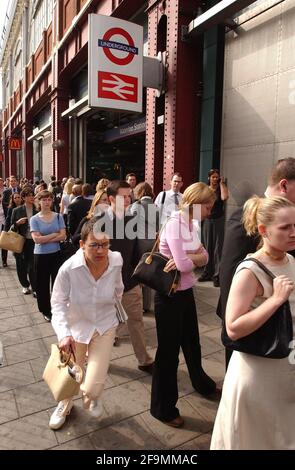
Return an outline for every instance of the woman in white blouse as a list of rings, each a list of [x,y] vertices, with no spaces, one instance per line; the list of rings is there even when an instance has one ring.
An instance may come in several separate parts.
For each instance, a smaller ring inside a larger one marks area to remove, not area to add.
[[[96,220],[91,219],[84,224],[81,232],[80,249],[68,260],[62,265],[56,278],[51,299],[52,311],[52,325],[57,335],[60,349],[67,352],[72,350],[76,357],[76,363],[84,368],[86,354],[88,351],[88,364],[84,379],[80,388],[83,394],[83,402],[84,408],[88,409],[91,415],[98,418],[103,414],[103,407],[100,399],[103,389],[107,374],[118,321],[116,314],[115,299],[122,296],[124,287],[122,281],[121,273],[123,261],[120,253],[109,251],[110,241],[107,235],[96,231],[95,226]],[[73,402],[71,398],[60,402],[51,417],[49,424],[51,429],[59,429],[64,423],[73,406]]]

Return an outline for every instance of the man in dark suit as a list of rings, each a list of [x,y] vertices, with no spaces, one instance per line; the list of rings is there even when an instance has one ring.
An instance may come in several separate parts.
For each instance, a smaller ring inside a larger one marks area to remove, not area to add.
[[[143,315],[142,292],[137,280],[132,275],[138,260],[137,232],[136,219],[134,216],[128,214],[127,210],[130,205],[130,186],[126,181],[110,181],[107,187],[107,193],[111,205],[109,209],[98,218],[97,226],[97,230],[108,233],[111,239],[111,250],[120,252],[123,259],[122,277],[124,285],[124,291],[122,299],[122,303],[128,317],[127,324],[133,348],[138,361],[138,368],[143,371],[152,374],[153,366],[153,360],[147,351],[146,346]]]
[[[15,253],[17,273],[19,281],[22,286],[22,291],[24,295],[31,294],[30,285],[35,297],[35,280],[34,257],[34,242],[31,236],[29,222],[30,218],[37,213],[37,211],[34,205],[34,194],[31,187],[27,187],[22,190],[21,195],[24,201],[24,204],[14,209],[11,218],[12,228],[25,238],[25,242],[22,253]]]
[[[9,178],[9,188],[6,188],[3,192],[3,206],[6,210],[6,213],[8,207],[11,194],[14,194],[15,192],[19,193],[22,191],[21,190],[18,185],[18,182],[15,176],[11,175]]]
[[[86,216],[91,206],[92,202],[91,196],[93,192],[90,184],[84,184],[82,187],[82,195],[76,197],[74,201],[69,204],[68,209],[68,216],[67,220],[69,232],[73,236],[77,229],[81,220]]]
[[[243,208],[239,207],[230,217],[226,225],[225,236],[222,253],[220,268],[220,296],[216,312],[218,316],[222,318],[224,328],[226,306],[232,280],[237,265],[241,260],[245,258],[248,253],[253,253],[257,250],[257,246],[259,242],[259,235],[253,237],[247,236],[242,223]],[[279,159],[272,169],[270,174],[268,187],[265,192],[265,197],[280,196],[285,197],[295,204],[295,158],[289,158]],[[232,351],[226,348],[226,368],[231,357]]]

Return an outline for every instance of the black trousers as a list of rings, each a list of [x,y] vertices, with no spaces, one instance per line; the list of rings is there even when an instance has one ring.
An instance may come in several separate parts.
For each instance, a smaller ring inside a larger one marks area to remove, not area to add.
[[[7,263],[8,251],[4,249],[1,249],[1,252],[2,264],[6,264]],[[3,229],[4,231],[4,226],[3,224],[0,228],[1,228],[0,232],[0,234]]]
[[[221,257],[224,238],[224,216],[216,219],[205,219],[202,226],[202,232],[203,242],[205,247],[209,254],[209,260],[207,264],[204,268],[202,275],[205,277],[216,278],[219,276],[220,264]]]
[[[59,250],[58,252],[47,254],[35,254],[34,256],[36,279],[36,288],[38,308],[40,312],[44,315],[51,317],[51,311],[50,296],[53,285],[60,266],[61,266],[61,255]]]
[[[17,253],[15,254],[17,273],[20,284],[24,287],[28,287],[31,285],[32,290],[35,291],[36,289],[35,275],[34,256],[34,241],[31,239],[26,239],[22,253]]]
[[[214,392],[216,388],[215,382],[204,372],[201,362],[201,350],[199,338],[199,332],[195,302],[192,289],[183,291],[179,291],[172,298],[156,293],[155,298],[155,313],[158,341],[158,345],[153,372],[151,399],[151,414],[156,418],[165,421],[171,421],[180,415],[176,405],[178,398],[177,373],[179,358],[180,346],[184,355],[191,381],[194,388],[200,393],[206,395]]]

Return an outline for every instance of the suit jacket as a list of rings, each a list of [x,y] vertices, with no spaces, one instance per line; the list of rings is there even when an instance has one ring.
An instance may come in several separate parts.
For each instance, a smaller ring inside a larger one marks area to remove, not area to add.
[[[87,214],[91,206],[92,202],[92,200],[86,199],[82,196],[78,196],[68,207],[68,216],[67,218],[68,228],[71,235],[74,235],[78,227],[80,222]]]
[[[159,228],[159,209],[153,202],[152,198],[144,198],[135,202],[131,207],[131,213],[137,216],[138,247],[139,256],[142,256],[142,254],[151,250],[154,244]]]
[[[139,259],[137,241],[136,236],[132,237],[128,237],[126,234],[126,227],[128,224],[130,231],[132,226],[134,233],[137,230],[135,217],[125,214],[124,219],[119,219],[115,217],[110,207],[106,212],[95,218],[97,219],[97,229],[109,234],[111,241],[110,249],[113,251],[119,251],[121,254],[123,259],[122,276],[125,292],[135,287],[139,282],[132,277],[134,269],[137,264]]]
[[[220,278],[220,296],[216,312],[219,317],[224,318],[227,301],[232,280],[237,264],[246,257],[247,253],[253,253],[257,250],[257,246],[259,242],[259,237],[253,236],[247,236],[247,235],[242,223],[243,207],[241,207],[234,211],[226,224],[225,235],[220,266],[219,276]]]
[[[20,219],[24,217],[27,217],[26,209],[25,205],[21,205],[21,206],[14,208],[12,212],[11,221],[11,226],[15,226],[13,228],[21,235],[25,237],[26,237],[26,235],[29,224],[28,222],[25,223],[20,225],[16,225],[16,222]],[[38,212],[34,206],[33,207],[33,211],[32,215],[34,215]]]

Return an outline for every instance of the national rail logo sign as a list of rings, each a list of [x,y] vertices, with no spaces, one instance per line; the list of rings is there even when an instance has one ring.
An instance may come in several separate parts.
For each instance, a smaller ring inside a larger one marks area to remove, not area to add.
[[[142,112],[142,78],[143,56],[143,28],[139,25],[112,17],[102,15],[90,14],[89,20],[89,106],[131,111]]]

